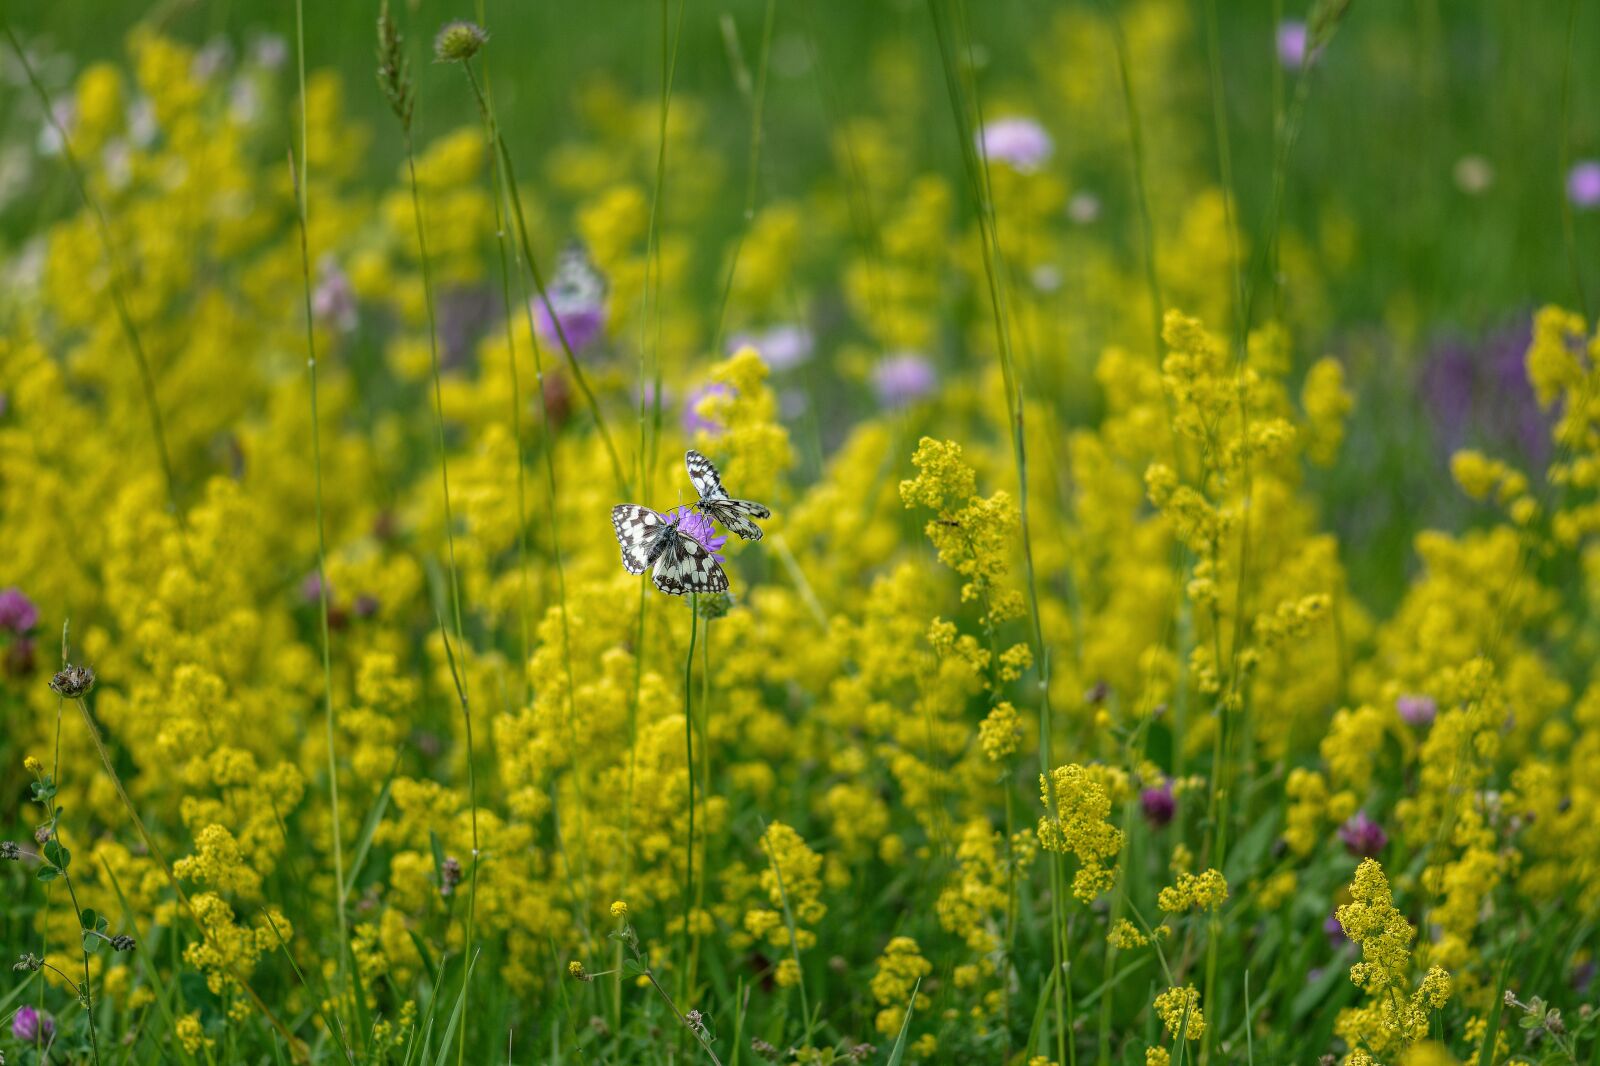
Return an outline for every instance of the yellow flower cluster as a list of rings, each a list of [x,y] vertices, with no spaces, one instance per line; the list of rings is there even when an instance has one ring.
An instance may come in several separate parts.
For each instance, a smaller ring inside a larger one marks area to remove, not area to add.
[[[1073,879],[1073,894],[1085,903],[1110,890],[1116,879],[1117,867],[1114,860],[1123,847],[1124,834],[1107,820],[1113,799],[1105,785],[1079,764],[1071,764],[1054,769],[1049,778],[1040,777],[1041,801],[1047,813],[1038,822],[1039,844],[1048,851],[1073,854],[1080,865]]]

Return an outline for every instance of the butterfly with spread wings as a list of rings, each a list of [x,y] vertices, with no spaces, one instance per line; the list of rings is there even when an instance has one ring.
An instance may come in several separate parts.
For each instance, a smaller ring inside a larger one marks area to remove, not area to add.
[[[678,528],[678,523],[640,505],[622,504],[612,508],[613,525],[621,547],[623,565],[630,574],[642,574],[654,564],[653,580],[657,588],[666,594],[711,593],[726,591],[729,586],[728,578],[709,548]]]
[[[718,521],[730,531],[747,540],[760,540],[763,533],[752,519],[767,519],[771,513],[767,506],[751,501],[732,497],[725,491],[715,466],[702,454],[692,449],[686,452],[686,465],[689,477],[700,498],[694,506],[704,514]]]

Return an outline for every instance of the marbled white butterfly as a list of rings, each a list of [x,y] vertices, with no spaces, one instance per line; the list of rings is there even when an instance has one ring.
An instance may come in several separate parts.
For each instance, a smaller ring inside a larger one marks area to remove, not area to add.
[[[692,449],[686,452],[686,465],[689,477],[700,497],[695,507],[745,540],[759,540],[763,534],[752,518],[770,518],[770,511],[766,506],[752,501],[730,497],[724,488],[714,464],[702,454]]]

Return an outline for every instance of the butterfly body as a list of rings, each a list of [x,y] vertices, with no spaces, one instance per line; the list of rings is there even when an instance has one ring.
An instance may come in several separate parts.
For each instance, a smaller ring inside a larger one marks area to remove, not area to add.
[[[702,454],[692,449],[686,452],[686,465],[689,477],[700,497],[694,506],[697,510],[720,523],[730,531],[747,540],[758,540],[764,535],[753,519],[769,519],[771,512],[766,506],[756,502],[732,497],[725,491],[715,466]]]
[[[620,544],[624,567],[632,574],[641,574],[654,565],[652,579],[659,590],[672,595],[722,592],[729,587],[728,578],[709,548],[680,530],[676,523],[643,506],[624,503],[613,508],[613,525]]]

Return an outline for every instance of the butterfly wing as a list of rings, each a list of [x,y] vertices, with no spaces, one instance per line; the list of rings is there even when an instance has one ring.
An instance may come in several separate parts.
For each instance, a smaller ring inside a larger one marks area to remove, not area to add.
[[[701,502],[701,509],[721,523],[725,528],[744,539],[753,541],[761,539],[763,532],[751,519],[771,517],[769,509],[755,502],[731,498]]]
[[[663,548],[662,531],[665,523],[657,513],[641,505],[623,504],[613,508],[612,514],[613,524],[621,549],[623,565],[630,574],[644,573],[661,553]]]
[[[726,499],[728,495],[721,482],[719,474],[710,460],[696,450],[691,449],[686,452],[686,466],[689,477],[702,502],[722,499]]]
[[[722,484],[715,466],[702,454],[692,449],[686,452],[686,465],[690,479],[700,496],[699,509],[723,524],[726,528],[747,540],[760,540],[762,532],[751,519],[770,517],[770,510],[760,503],[730,497]]]
[[[687,593],[712,593],[726,591],[730,585],[727,576],[710,552],[696,541],[672,530],[666,536],[655,565],[653,580],[659,590],[670,595],[683,595]]]

